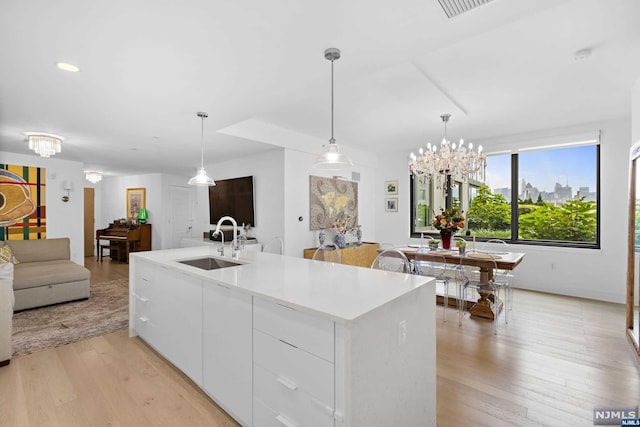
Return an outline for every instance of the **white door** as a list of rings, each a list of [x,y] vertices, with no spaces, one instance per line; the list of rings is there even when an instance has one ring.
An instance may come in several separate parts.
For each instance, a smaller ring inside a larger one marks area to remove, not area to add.
[[[169,219],[171,235],[169,248],[177,248],[181,247],[180,243],[183,239],[191,237],[192,223],[192,187],[170,186],[170,217]]]

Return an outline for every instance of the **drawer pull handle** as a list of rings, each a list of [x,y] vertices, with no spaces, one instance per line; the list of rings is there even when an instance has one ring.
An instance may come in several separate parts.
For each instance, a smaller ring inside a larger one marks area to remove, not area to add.
[[[284,377],[278,377],[277,380],[278,383],[291,390],[297,390],[298,387],[297,384],[290,380]]]
[[[315,398],[312,398],[311,400],[313,404],[328,415],[332,417],[334,417],[334,408],[331,407],[327,405],[319,400]]]
[[[144,317],[140,317],[139,319],[142,323],[146,323],[148,320],[148,318]]]
[[[280,422],[283,426],[288,427],[297,427],[297,425],[292,422],[282,415],[280,413],[276,418],[276,420]]]

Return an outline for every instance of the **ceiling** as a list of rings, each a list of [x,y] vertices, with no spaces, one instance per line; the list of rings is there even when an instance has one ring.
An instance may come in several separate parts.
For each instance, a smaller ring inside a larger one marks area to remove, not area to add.
[[[441,113],[451,113],[449,137],[490,141],[494,137],[630,116],[631,87],[640,75],[640,2],[635,0],[495,0],[449,20],[437,0],[327,0],[320,2],[281,0],[212,1],[202,0],[168,1],[113,0],[106,2],[32,0],[0,2],[0,151],[27,153],[23,132],[40,131],[64,136],[63,150],[56,158],[85,162],[86,169],[99,170],[108,175],[157,172],[193,175],[200,162],[200,110],[210,114],[204,123],[205,165],[292,144],[303,151],[319,152],[330,136],[330,63],[322,56],[326,47],[340,47],[343,57],[335,63],[335,136],[340,146],[382,153],[394,151],[406,155],[417,147],[442,138]],[[59,61],[80,66],[80,73],[63,72],[54,66]],[[588,59],[576,60],[573,53],[588,47],[594,52]],[[257,123],[276,131],[268,136],[255,131]],[[292,142],[291,134],[306,136]]]

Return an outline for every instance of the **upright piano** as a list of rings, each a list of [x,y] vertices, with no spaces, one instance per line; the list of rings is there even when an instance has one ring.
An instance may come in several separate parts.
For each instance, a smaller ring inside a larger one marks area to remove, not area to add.
[[[101,255],[100,248],[101,241],[108,241],[110,246],[114,246],[118,248],[118,261],[124,262],[128,262],[129,252],[151,250],[151,224],[133,224],[127,221],[117,220],[109,224],[107,228],[96,230],[96,239],[98,254]]]

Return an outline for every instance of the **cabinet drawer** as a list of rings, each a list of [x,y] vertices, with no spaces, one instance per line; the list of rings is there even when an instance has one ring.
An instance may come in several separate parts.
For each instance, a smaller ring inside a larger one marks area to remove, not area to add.
[[[154,269],[151,263],[143,261],[136,261],[136,268],[135,266],[136,274],[136,278],[144,280],[148,282],[154,282]]]
[[[322,359],[274,338],[259,331],[254,331],[254,363],[274,374],[274,386],[287,387],[301,389],[310,395],[329,405],[333,405],[334,399],[334,365]],[[253,394],[261,398],[260,391],[256,389]]]
[[[330,321],[280,305],[255,298],[254,303],[254,328],[318,356],[330,362],[334,362],[334,323]]]
[[[328,427],[334,425],[333,412],[333,402],[324,402],[308,394],[302,388],[293,386],[292,382],[282,377],[278,377],[255,363],[254,368],[254,397],[277,415],[281,415],[296,425],[302,425],[310,427]]]
[[[153,342],[153,337],[154,327],[148,315],[144,314],[140,314],[136,313],[135,320],[135,329],[139,336],[149,343]]]

